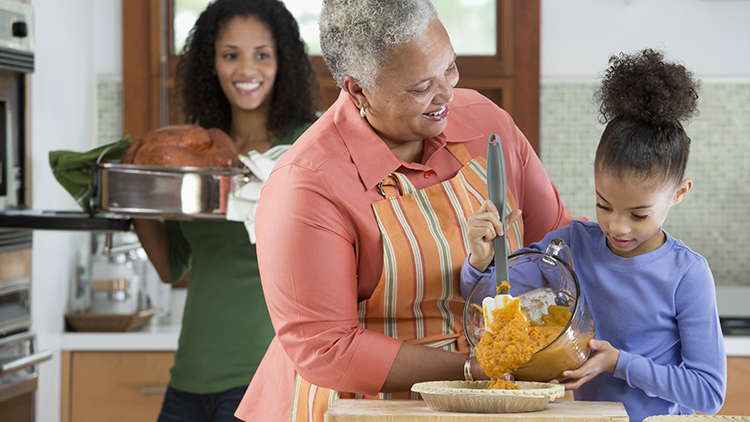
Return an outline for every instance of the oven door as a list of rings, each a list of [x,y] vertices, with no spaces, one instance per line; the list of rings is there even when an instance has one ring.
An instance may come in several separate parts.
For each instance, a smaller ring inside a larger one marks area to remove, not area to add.
[[[10,334],[21,331],[27,331],[31,324],[30,307],[30,277],[23,277],[18,279],[4,280],[0,281],[0,336]]]
[[[38,373],[35,365],[52,358],[52,350],[36,351],[36,334],[32,332],[25,332],[0,338],[0,410],[3,404],[24,395],[36,392]]]

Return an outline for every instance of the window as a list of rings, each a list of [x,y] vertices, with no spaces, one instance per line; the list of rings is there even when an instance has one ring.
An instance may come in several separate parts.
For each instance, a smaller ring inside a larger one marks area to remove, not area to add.
[[[434,0],[433,2],[440,17],[450,36],[455,49],[458,55],[490,56],[496,54],[496,0]],[[319,42],[318,19],[323,1],[315,2],[308,0],[282,0],[297,20],[302,37],[306,44],[310,55],[320,55],[321,51]],[[189,32],[200,14],[213,0],[174,0],[174,11],[172,19],[173,31],[173,54],[179,54],[183,47]]]

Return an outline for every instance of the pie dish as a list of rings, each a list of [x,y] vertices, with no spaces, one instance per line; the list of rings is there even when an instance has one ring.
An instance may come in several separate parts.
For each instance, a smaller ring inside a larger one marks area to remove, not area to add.
[[[487,390],[491,381],[434,381],[414,384],[411,390],[420,394],[431,409],[442,411],[480,413],[513,413],[538,411],[544,409],[549,401],[564,396],[565,391],[563,386],[547,383],[517,381],[512,382],[522,388],[518,390]]]

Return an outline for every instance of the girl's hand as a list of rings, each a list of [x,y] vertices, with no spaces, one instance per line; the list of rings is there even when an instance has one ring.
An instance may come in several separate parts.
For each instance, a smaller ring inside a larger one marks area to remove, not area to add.
[[[591,357],[579,368],[573,371],[565,371],[562,375],[569,379],[559,383],[567,390],[576,390],[581,386],[603,372],[608,372],[613,373],[615,369],[619,356],[620,350],[613,347],[608,341],[600,340],[590,340],[589,345],[594,351]]]
[[[471,255],[468,262],[475,268],[483,272],[491,262],[494,256],[494,250],[493,241],[496,236],[504,233],[497,208],[491,201],[486,200],[475,214],[469,216],[467,233]],[[516,209],[506,217],[506,225],[513,224],[521,215],[521,210]]]

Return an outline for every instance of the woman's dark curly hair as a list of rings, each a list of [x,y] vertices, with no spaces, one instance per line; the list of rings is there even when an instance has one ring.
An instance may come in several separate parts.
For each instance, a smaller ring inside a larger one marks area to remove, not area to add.
[[[186,123],[198,124],[206,128],[217,127],[229,133],[232,125],[230,105],[214,73],[215,63],[215,41],[220,32],[232,18],[254,16],[266,24],[271,32],[277,48],[278,65],[266,128],[269,132],[277,136],[299,124],[314,121],[318,96],[318,88],[316,76],[305,50],[305,45],[300,36],[297,22],[280,0],[216,0],[210,4],[200,16],[189,34],[177,68],[178,91],[181,96]]]
[[[656,180],[679,183],[683,179],[689,156],[690,140],[681,123],[688,121],[697,114],[697,94],[700,84],[683,65],[665,62],[663,53],[647,49],[632,55],[621,54],[611,57],[600,88],[594,97],[599,106],[600,121],[607,124],[596,152],[595,169],[617,177],[636,177],[642,180]]]

